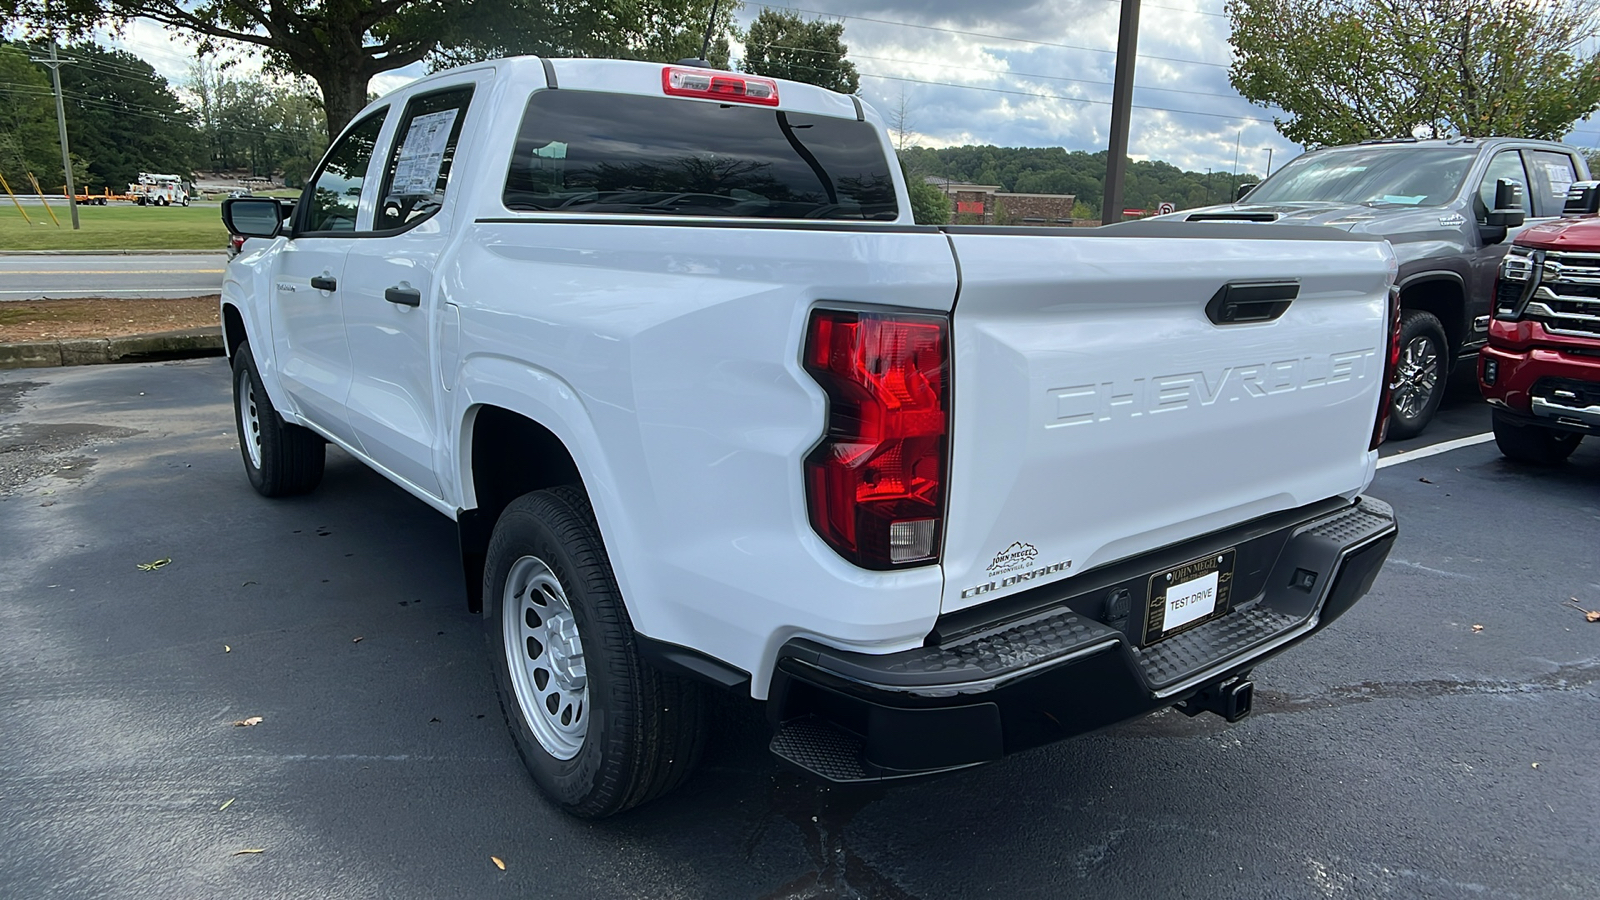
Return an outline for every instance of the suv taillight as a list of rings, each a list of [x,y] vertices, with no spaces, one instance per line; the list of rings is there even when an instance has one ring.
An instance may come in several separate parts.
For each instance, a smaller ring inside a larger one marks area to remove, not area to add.
[[[1368,450],[1377,450],[1386,437],[1392,398],[1392,387],[1397,372],[1400,354],[1401,316],[1401,301],[1398,287],[1391,286],[1389,293],[1388,312],[1389,320],[1389,345],[1384,367],[1381,398],[1377,417]]]
[[[816,532],[845,559],[863,568],[880,569],[937,563],[945,508],[949,420],[949,321],[947,316],[819,309],[811,313],[803,365],[828,396],[828,415],[823,439],[806,459],[805,470],[810,518]]]

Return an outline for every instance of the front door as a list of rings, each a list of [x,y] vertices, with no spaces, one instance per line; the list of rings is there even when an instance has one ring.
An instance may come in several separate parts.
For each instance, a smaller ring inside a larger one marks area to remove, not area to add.
[[[273,276],[272,312],[275,355],[280,363],[280,379],[297,413],[328,435],[350,444],[353,436],[344,407],[353,370],[343,313],[346,256],[355,243],[363,187],[387,110],[382,108],[351,126],[331,149],[298,203],[292,234],[278,255]]]
[[[475,88],[468,82],[417,95],[407,102],[388,151],[374,213],[375,239],[354,242],[346,261],[345,324],[353,366],[347,404],[351,427],[366,454],[375,462],[428,494],[440,496],[435,457],[439,449],[440,415],[435,405],[441,377],[435,370],[436,325],[443,309],[437,276],[438,261],[451,225],[450,175]]]

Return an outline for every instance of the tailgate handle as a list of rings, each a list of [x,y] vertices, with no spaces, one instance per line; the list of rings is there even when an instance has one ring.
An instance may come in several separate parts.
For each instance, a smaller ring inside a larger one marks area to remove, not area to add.
[[[1281,317],[1298,294],[1299,284],[1295,281],[1232,283],[1223,286],[1210,300],[1206,308],[1207,316],[1213,324],[1219,325],[1269,322]]]

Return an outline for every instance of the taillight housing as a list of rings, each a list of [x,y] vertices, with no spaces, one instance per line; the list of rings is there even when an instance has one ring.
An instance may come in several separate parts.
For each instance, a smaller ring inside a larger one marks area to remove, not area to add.
[[[662,74],[663,92],[668,95],[700,98],[767,106],[779,106],[777,83],[770,79],[699,68],[665,67]]]
[[[1397,373],[1401,347],[1401,303],[1399,288],[1391,285],[1389,292],[1388,307],[1389,341],[1383,374],[1381,397],[1377,417],[1368,450],[1377,450],[1386,437],[1391,405],[1393,384]]]
[[[949,320],[947,316],[896,312],[816,309],[810,317],[802,365],[829,397],[824,437],[804,462],[810,519],[817,534],[845,559],[866,569],[889,569],[938,563],[945,515],[950,404]]]

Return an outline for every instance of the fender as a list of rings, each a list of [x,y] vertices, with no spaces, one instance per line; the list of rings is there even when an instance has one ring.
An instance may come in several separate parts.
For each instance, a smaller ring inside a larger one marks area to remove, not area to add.
[[[1451,269],[1430,269],[1401,276],[1396,284],[1402,295],[1402,305],[1408,308],[1421,308],[1407,306],[1403,298],[1407,291],[1418,286],[1433,283],[1442,283],[1450,285],[1458,292],[1461,299],[1460,305],[1449,316],[1443,315],[1441,310],[1432,309],[1445,327],[1446,334],[1455,340],[1456,346],[1448,348],[1452,361],[1461,354],[1461,346],[1471,341],[1471,297],[1467,282],[1463,275]]]
[[[278,238],[263,249],[252,254],[243,254],[226,265],[219,308],[231,305],[237,309],[243,321],[247,340],[255,347],[272,347],[271,318],[265,306],[271,302],[269,275],[282,239]],[[282,385],[275,355],[270,353],[256,353],[254,358],[263,384],[274,409],[287,420],[299,424],[304,424]]]
[[[650,633],[652,604],[645,600],[653,591],[642,575],[624,565],[627,560],[641,558],[635,551],[639,541],[625,510],[623,499],[616,491],[617,480],[589,414],[576,391],[569,383],[547,370],[499,356],[475,355],[462,360],[453,391],[450,421],[459,423],[453,439],[445,442],[441,471],[457,476],[443,487],[464,511],[477,508],[477,498],[471,470],[470,440],[477,411],[484,406],[494,406],[516,413],[542,425],[560,439],[575,462],[587,492],[620,589],[635,628],[641,633]],[[482,523],[483,528],[492,528],[492,523]]]

